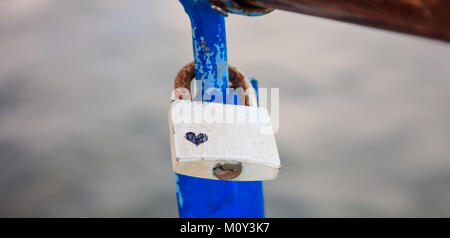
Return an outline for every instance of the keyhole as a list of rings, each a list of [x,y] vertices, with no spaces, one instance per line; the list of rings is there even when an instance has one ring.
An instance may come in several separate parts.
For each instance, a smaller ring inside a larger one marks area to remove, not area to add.
[[[221,163],[217,163],[213,169],[213,174],[218,178],[221,180],[229,180],[233,179],[237,177],[241,174],[242,170],[242,164],[238,162],[219,162]]]

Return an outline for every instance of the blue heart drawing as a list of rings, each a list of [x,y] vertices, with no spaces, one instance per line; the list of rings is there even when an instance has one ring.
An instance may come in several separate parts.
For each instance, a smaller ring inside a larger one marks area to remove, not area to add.
[[[207,141],[208,140],[208,136],[206,134],[202,133],[199,133],[197,136],[196,134],[192,132],[187,132],[185,136],[186,139],[191,142],[197,146]]]

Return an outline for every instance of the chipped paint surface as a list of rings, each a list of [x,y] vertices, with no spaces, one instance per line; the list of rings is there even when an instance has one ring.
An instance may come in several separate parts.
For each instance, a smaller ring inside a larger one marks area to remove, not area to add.
[[[207,95],[205,95],[205,91],[210,88],[220,88],[225,94],[228,83],[228,73],[227,52],[226,43],[225,22],[224,17],[211,8],[211,5],[205,0],[199,0],[195,1],[191,0],[180,0],[189,16],[192,27],[193,49],[194,53],[195,73],[198,79],[202,81],[202,94],[204,98],[211,98]],[[225,97],[222,101],[225,102]]]

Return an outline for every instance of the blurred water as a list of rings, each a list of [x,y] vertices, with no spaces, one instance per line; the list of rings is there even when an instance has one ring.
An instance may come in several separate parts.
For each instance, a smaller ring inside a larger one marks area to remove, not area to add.
[[[177,217],[174,179],[170,163],[167,112],[173,78],[178,69],[192,58],[189,21],[178,1],[111,0],[79,1],[34,0],[2,0],[0,4],[0,216],[89,217]],[[261,87],[280,87],[280,128],[277,138],[283,168],[277,180],[265,183],[266,210],[269,217],[364,217],[371,216],[404,217],[427,216],[450,216],[450,111],[447,105],[450,98],[450,48],[447,44],[284,12],[276,11],[266,16],[254,18],[233,15],[227,18],[230,62],[246,72],[259,78]]]

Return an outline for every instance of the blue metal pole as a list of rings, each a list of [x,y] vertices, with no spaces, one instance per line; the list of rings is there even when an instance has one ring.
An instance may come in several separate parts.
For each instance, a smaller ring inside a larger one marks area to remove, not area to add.
[[[183,218],[260,218],[264,216],[263,181],[248,181],[250,182],[212,180],[193,177],[179,174],[175,174],[176,179],[179,216]],[[223,95],[226,95],[226,89],[228,86],[228,71],[225,20],[223,16],[211,8],[211,4],[206,0],[180,0],[191,20],[195,68],[196,78],[201,80],[202,84],[202,92],[203,98],[209,98],[209,94],[213,94],[215,90],[221,90]],[[221,102],[213,97],[211,101],[222,103],[226,103],[226,97],[224,96]]]
[[[225,20],[223,16],[211,8],[211,4],[206,0],[180,0],[184,7],[186,12],[189,16],[191,22],[192,30],[193,45],[195,69],[196,78],[202,82],[202,96],[209,99],[209,95],[205,95],[205,91],[208,90],[210,95],[215,92],[210,90],[220,89],[225,96],[228,85],[228,69],[227,54],[226,35]],[[224,96],[222,102],[222,103],[226,103]]]

